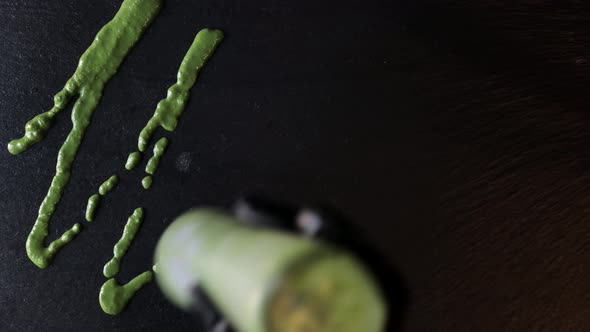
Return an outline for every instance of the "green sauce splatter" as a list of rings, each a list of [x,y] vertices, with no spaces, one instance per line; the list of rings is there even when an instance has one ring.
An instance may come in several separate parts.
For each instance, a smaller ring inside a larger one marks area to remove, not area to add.
[[[198,32],[189,50],[185,56],[181,64],[177,74],[177,82],[168,89],[167,97],[159,102],[153,115],[141,132],[138,139],[138,148],[141,152],[145,151],[153,134],[157,127],[161,127],[168,131],[172,131],[176,128],[179,118],[183,111],[190,96],[190,89],[196,82],[198,74],[223,38],[223,32],[215,29],[203,29]]]
[[[127,160],[126,167],[129,170],[137,166],[141,153],[145,151],[154,132],[159,126],[168,131],[173,131],[176,127],[179,119],[187,103],[190,96],[190,89],[196,82],[199,73],[219,44],[223,38],[223,32],[216,29],[203,29],[198,32],[192,44],[184,58],[177,73],[177,82],[168,89],[167,97],[159,102],[153,115],[141,132],[138,139],[138,148],[142,152],[134,152],[129,155]],[[151,175],[155,172],[168,142],[164,137],[155,144],[153,157],[151,158],[146,166],[146,172]],[[142,181],[142,185],[145,189],[149,189],[152,184],[152,176],[145,176]]]
[[[143,188],[147,190],[151,187],[153,180],[152,176],[156,171],[159,166],[161,158],[165,151],[168,144],[168,139],[165,137],[163,137],[155,143],[153,150],[153,156],[149,160],[146,166],[145,170],[149,175],[142,179],[142,184]]]
[[[146,271],[133,279],[123,286],[119,285],[115,278],[111,278],[102,285],[99,295],[99,303],[104,312],[111,315],[116,315],[120,313],[138,290],[153,279],[153,271]]]
[[[87,221],[90,222],[94,219],[95,212],[98,207],[100,200],[101,196],[104,196],[110,192],[118,183],[118,179],[117,175],[113,175],[107,180],[102,184],[100,185],[99,190],[99,194],[95,194],[90,197],[87,204],[85,216]]]
[[[148,175],[142,179],[142,184],[143,188],[147,190],[148,189],[151,187],[153,180],[151,175]]]
[[[99,295],[99,303],[104,312],[112,315],[116,315],[122,311],[130,300],[138,290],[153,279],[153,271],[147,271],[134,278],[128,283],[122,286],[118,283],[114,277],[118,274],[120,266],[120,261],[128,250],[138,231],[142,221],[143,215],[143,209],[138,207],[128,219],[122,236],[113,249],[114,257],[104,266],[103,273],[108,279],[102,286]]]
[[[137,208],[128,219],[121,238],[116,244],[113,251],[114,257],[104,266],[103,271],[104,276],[108,278],[114,277],[118,274],[120,267],[120,262],[123,257],[129,248],[138,231],[142,221],[144,212],[142,208]]]
[[[168,144],[168,139],[165,137],[163,137],[155,143],[153,150],[153,156],[149,160],[145,168],[145,172],[153,176],[159,166],[160,160],[164,153]]]
[[[223,38],[223,33],[218,30],[203,29],[199,32],[182,63],[177,76],[177,83],[169,88],[167,98],[160,102],[153,116],[141,133],[138,143],[139,150],[144,152],[155,129],[160,126],[169,131],[173,131],[189,97],[189,89],[195,84],[198,73]],[[144,285],[152,280],[154,272],[146,271],[121,287],[114,278],[109,279],[101,288],[99,299],[100,304],[104,312],[113,315],[120,313],[136,292]],[[133,222],[131,216],[125,228],[123,236],[115,247],[113,259],[104,267],[103,272],[106,277],[114,276],[118,272],[120,259],[125,253],[131,243],[142,219]],[[161,157],[165,150],[168,142],[166,138],[162,138],[154,146],[154,155],[149,161],[146,167],[146,171],[149,175],[142,180],[143,187],[147,189],[152,185],[152,174],[156,171]],[[125,166],[128,171],[137,166],[141,157],[141,152],[134,152],[129,155]],[[153,270],[157,271],[157,266],[153,265]]]
[[[88,200],[85,216],[86,220],[89,222],[93,221],[95,213],[96,208],[97,208],[100,201],[100,195],[98,194],[93,194]]]
[[[131,170],[135,168],[139,163],[141,159],[141,155],[142,156],[140,152],[132,152],[128,157],[127,161],[125,165],[126,170],[130,171]]]
[[[114,188],[118,183],[118,179],[117,175],[113,175],[107,180],[99,187],[99,195],[104,196]]]
[[[58,250],[71,241],[80,230],[80,225],[76,224],[59,238],[45,247],[44,242],[48,234],[48,224],[70,178],[72,165],[85,132],[91,121],[92,115],[100,100],[104,86],[115,73],[127,54],[156,16],[161,6],[162,0],[124,0],[115,17],[100,30],[90,46],[81,57],[75,73],[68,81],[63,89],[55,95],[52,109],[35,117],[26,124],[24,136],[8,143],[8,151],[13,154],[19,154],[41,140],[51,127],[57,114],[64,109],[74,97],[79,96],[73,107],[71,118],[73,126],[58,153],[56,172],[47,194],[40,207],[38,216],[26,242],[27,255],[34,264],[41,268],[47,267]]]

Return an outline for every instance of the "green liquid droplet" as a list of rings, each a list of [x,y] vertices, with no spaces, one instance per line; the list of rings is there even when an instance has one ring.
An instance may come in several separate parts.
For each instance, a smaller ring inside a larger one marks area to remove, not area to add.
[[[130,171],[131,170],[135,168],[139,163],[141,160],[141,156],[142,156],[140,152],[134,152],[130,154],[129,153],[125,166],[126,170]]]
[[[96,208],[97,208],[100,201],[100,195],[98,194],[93,194],[88,200],[85,217],[88,222],[89,222],[93,221],[95,213]]]
[[[120,261],[128,250],[138,231],[142,221],[144,212],[142,208],[136,208],[127,221],[122,236],[115,246],[113,251],[114,257],[104,266],[103,271],[104,276],[108,278],[114,277],[118,274],[120,267]]]
[[[177,74],[177,82],[168,89],[167,97],[159,102],[154,114],[140,133],[138,140],[138,147],[141,152],[145,151],[154,132],[159,126],[168,131],[172,131],[176,128],[179,118],[183,111],[190,96],[190,88],[195,84],[199,72],[205,64],[223,38],[223,32],[215,29],[203,29],[198,32],[189,50],[185,56],[181,64]]]
[[[26,124],[24,136],[8,143],[9,153],[16,154],[23,152],[42,139],[51,127],[55,117],[74,97],[78,96],[72,111],[72,128],[59,151],[56,166],[56,172],[47,194],[40,207],[38,216],[26,242],[27,255],[34,264],[41,268],[47,267],[58,250],[71,241],[80,230],[80,225],[76,224],[59,238],[45,247],[44,242],[48,234],[48,224],[70,178],[72,165],[86,130],[91,121],[92,115],[100,100],[105,85],[117,71],[127,54],[156,16],[161,6],[162,0],[124,0],[115,17],[100,30],[90,46],[81,57],[76,71],[63,88],[54,98],[54,108],[35,117]]]
[[[153,156],[149,160],[144,171],[152,176],[155,173],[160,164],[160,160],[164,153],[168,144],[168,139],[165,137],[163,137],[155,143],[153,150]]]
[[[112,190],[118,183],[118,179],[117,175],[113,175],[107,180],[99,187],[99,195],[104,196]]]
[[[147,190],[148,189],[151,187],[152,183],[153,180],[151,175],[148,175],[142,179],[142,184],[143,188]]]
[[[112,315],[117,315],[123,310],[134,295],[138,290],[153,279],[153,271],[146,271],[133,279],[128,283],[122,286],[117,283],[116,279],[112,278],[107,281],[102,285],[99,295],[99,302],[102,309],[105,313]]]

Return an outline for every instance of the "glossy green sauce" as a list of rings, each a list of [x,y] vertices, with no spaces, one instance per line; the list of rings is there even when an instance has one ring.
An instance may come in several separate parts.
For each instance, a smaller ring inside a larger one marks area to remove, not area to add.
[[[119,180],[117,175],[113,175],[107,180],[99,187],[99,195],[104,196],[112,190],[117,185]]]
[[[118,183],[118,179],[117,175],[113,175],[107,180],[99,187],[99,194],[95,194],[90,197],[87,204],[85,216],[86,220],[90,223],[94,218],[95,212],[99,205],[101,196],[104,196],[110,192]]]
[[[142,184],[143,188],[147,190],[148,189],[150,188],[153,182],[153,179],[151,175],[147,175],[149,176],[145,176],[142,180]]]
[[[114,247],[113,253],[114,255],[112,259],[104,266],[103,271],[104,277],[111,278],[118,274],[120,267],[120,262],[123,257],[131,245],[141,225],[144,213],[143,208],[137,208],[128,219],[121,237]]]
[[[45,247],[44,242],[48,234],[48,224],[70,178],[72,165],[86,130],[91,121],[92,115],[100,100],[105,85],[117,71],[127,54],[156,16],[162,4],[162,0],[124,0],[115,17],[100,30],[90,46],[81,57],[76,71],[62,90],[55,95],[52,109],[35,117],[26,124],[24,136],[8,143],[8,151],[13,154],[18,154],[26,150],[36,143],[41,141],[51,127],[57,114],[61,111],[77,96],[71,115],[72,128],[59,151],[56,166],[56,172],[46,196],[40,206],[38,216],[26,242],[27,255],[34,264],[41,268],[47,267],[58,250],[71,241],[80,230],[80,225],[76,224],[59,238]]]
[[[96,210],[99,204],[101,195],[97,194],[94,194],[88,199],[85,216],[86,220],[89,222],[93,221],[95,213]]]
[[[52,126],[57,114],[76,98],[71,115],[72,127],[58,153],[56,171],[46,196],[40,206],[38,216],[27,240],[26,247],[28,258],[41,269],[50,264],[57,251],[70,242],[81,229],[80,224],[76,224],[45,248],[44,242],[48,234],[49,222],[69,181],[73,163],[93,114],[100,101],[105,85],[116,72],[126,56],[158,13],[163,0],[123,0],[121,7],[113,19],[100,30],[90,46],[81,57],[75,72],[61,91],[54,96],[54,106],[47,112],[38,115],[26,123],[24,136],[7,144],[10,154],[20,154],[43,139]],[[140,133],[138,143],[139,152],[129,154],[125,168],[131,170],[137,166],[155,130],[160,126],[169,132],[174,130],[190,96],[189,90],[195,84],[199,72],[224,37],[220,30],[204,29],[199,32],[184,59],[177,74],[177,82],[168,89],[167,97],[159,102],[154,114]],[[147,271],[139,275],[126,284],[120,285],[115,278],[120,268],[120,262],[138,232],[143,216],[143,209],[137,208],[127,221],[121,238],[114,247],[114,257],[104,266],[103,273],[109,279],[102,285],[99,296],[100,305],[104,312],[115,315],[121,312],[132,297],[141,287],[152,280],[157,267],[153,266],[154,272]],[[144,188],[150,188],[154,174],[168,143],[167,138],[162,138],[154,146],[153,155],[146,166],[147,175],[142,182]],[[101,198],[113,189],[118,183],[118,176],[112,176],[100,186],[99,193],[89,197],[85,216],[88,221],[92,220]]]
[[[137,233],[141,224],[144,212],[142,208],[137,208],[129,218],[124,228],[123,234],[121,238],[116,244],[113,251],[114,257],[104,266],[103,273],[108,279],[102,286],[99,295],[99,302],[101,307],[105,313],[113,315],[120,313],[138,290],[153,279],[153,271],[147,271],[134,278],[128,283],[124,285],[120,285],[114,277],[118,274],[121,260],[129,248]]]
[[[126,170],[130,171],[130,170],[134,169],[138,165],[141,160],[142,155],[141,154],[140,152],[132,152],[128,157],[125,166]]]
[[[181,64],[177,74],[177,82],[168,89],[167,97],[159,102],[153,115],[141,132],[138,139],[138,148],[141,152],[145,151],[154,132],[159,126],[168,131],[172,131],[177,127],[178,120],[184,109],[190,96],[190,88],[195,84],[199,72],[204,66],[223,38],[223,32],[215,29],[203,29],[198,32],[189,50],[185,56]]]
[[[120,313],[138,290],[153,279],[153,271],[146,271],[136,277],[126,284],[121,286],[114,278],[111,278],[102,285],[99,295],[99,303],[104,312],[111,315],[116,315]]]
[[[153,150],[153,156],[149,160],[145,168],[145,172],[153,176],[159,166],[161,157],[162,157],[166,149],[168,144],[168,139],[165,137],[163,137],[155,143]]]
[[[135,168],[141,158],[141,153],[145,151],[156,129],[161,127],[168,131],[172,131],[176,128],[179,118],[184,110],[190,96],[190,90],[196,82],[199,73],[219,44],[223,38],[223,32],[216,29],[203,29],[198,32],[192,44],[184,58],[177,73],[177,82],[168,89],[167,97],[159,102],[153,115],[141,132],[138,139],[138,148],[140,151],[133,152],[129,155],[125,166],[128,171]],[[149,189],[153,181],[152,176],[158,168],[159,163],[168,143],[167,138],[162,138],[154,145],[153,156],[148,162],[145,170],[149,175],[142,179],[142,185],[144,189]]]

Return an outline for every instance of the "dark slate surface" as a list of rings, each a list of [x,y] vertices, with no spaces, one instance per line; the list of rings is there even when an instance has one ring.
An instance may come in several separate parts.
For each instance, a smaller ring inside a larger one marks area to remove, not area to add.
[[[51,224],[52,240],[75,222],[82,222],[86,199],[114,172],[122,176],[120,186],[104,200],[94,223],[85,226],[78,239],[62,250],[48,270],[40,270],[27,260],[24,244],[54,171],[56,153],[70,126],[68,111],[62,114],[44,142],[18,157],[0,149],[0,331],[192,330],[193,319],[165,302],[154,283],[141,290],[125,312],[115,318],[104,314],[98,304],[98,291],[104,280],[101,270],[133,209],[142,205],[147,211],[144,225],[123,263],[120,278],[125,281],[148,268],[157,238],[169,222],[182,211],[200,204],[227,206],[243,192],[260,192],[296,202],[328,202],[338,207],[364,227],[407,281],[411,301],[405,325],[406,331],[459,331],[588,330],[590,313],[589,263],[590,147],[588,108],[590,9],[582,2],[522,1],[518,3],[494,1],[285,1],[167,0],[165,8],[109,84],[75,161],[73,176]],[[89,1],[0,0],[0,143],[21,136],[25,121],[50,107],[53,95],[73,72],[77,61],[96,33],[116,12],[119,1]],[[123,165],[141,129],[175,77],[176,70],[198,28],[221,27],[228,36],[203,72],[176,132],[168,135],[171,143],[150,191],[141,190],[142,169],[124,173]]]

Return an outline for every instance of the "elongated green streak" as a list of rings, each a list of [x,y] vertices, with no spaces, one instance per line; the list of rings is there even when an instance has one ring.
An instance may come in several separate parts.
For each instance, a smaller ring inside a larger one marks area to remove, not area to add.
[[[129,170],[136,167],[141,157],[141,152],[145,151],[156,129],[161,127],[168,131],[172,131],[176,128],[179,118],[184,110],[190,96],[190,90],[196,82],[199,73],[213,53],[223,38],[223,32],[215,29],[203,29],[198,32],[192,44],[184,58],[177,73],[177,82],[168,89],[167,97],[159,102],[153,115],[141,132],[138,139],[138,148],[140,152],[134,152],[129,155],[125,167]],[[162,138],[154,145],[154,155],[148,162],[145,170],[149,175],[143,178],[142,185],[144,189],[150,189],[153,180],[152,177],[159,165],[160,160],[164,152],[168,142],[166,138]]]
[[[127,54],[156,16],[161,6],[162,0],[124,0],[115,17],[100,30],[90,46],[81,57],[75,73],[67,82],[63,89],[54,96],[54,105],[52,109],[35,117],[26,124],[24,136],[8,143],[8,151],[13,154],[19,154],[41,140],[51,127],[57,114],[76,96],[79,96],[73,107],[71,118],[73,126],[58,153],[56,172],[47,194],[40,207],[38,216],[26,242],[27,255],[33,263],[41,268],[47,267],[58,250],[72,240],[80,230],[80,225],[76,224],[59,238],[45,247],[44,242],[48,234],[48,224],[70,178],[72,165],[85,132],[91,121],[92,115],[100,100],[105,85],[116,72]]]
[[[168,143],[168,139],[165,137],[163,137],[155,143],[153,150],[153,156],[149,160],[145,168],[145,172],[153,176],[159,166],[161,158],[166,150]]]
[[[122,286],[113,278],[110,279],[102,285],[99,295],[99,302],[102,309],[105,313],[112,315],[117,315],[124,309],[136,292],[153,279],[153,271],[146,271],[136,277],[126,284]]]
[[[147,190],[148,189],[151,187],[153,180],[151,175],[148,175],[142,179],[142,184],[143,188]]]
[[[94,218],[95,212],[99,205],[101,196],[104,196],[110,192],[118,183],[118,179],[117,175],[110,176],[110,178],[100,185],[99,190],[99,194],[95,194],[90,197],[87,204],[85,216],[86,220],[90,223]]]
[[[131,170],[133,169],[138,165],[141,160],[142,155],[141,154],[140,152],[134,152],[129,155],[125,165],[126,170],[130,171]]]
[[[99,195],[104,196],[112,190],[117,185],[119,180],[117,175],[113,175],[107,180],[99,187]]]
[[[189,50],[185,56],[181,64],[177,74],[177,82],[168,89],[167,97],[159,102],[153,115],[141,132],[138,139],[138,148],[141,152],[145,151],[154,132],[159,126],[168,131],[172,131],[176,128],[179,118],[183,111],[190,96],[190,88],[195,84],[199,72],[213,53],[223,38],[223,32],[215,29],[203,29],[198,32]]]
[[[116,244],[113,251],[114,257],[108,262],[107,262],[103,269],[103,273],[105,277],[110,278],[115,276],[118,274],[120,267],[120,262],[123,257],[131,245],[138,231],[142,221],[144,212],[142,208],[136,208],[127,221],[123,233],[120,239]]]
[[[93,221],[95,213],[96,208],[97,208],[100,201],[100,197],[102,197],[98,194],[93,194],[88,200],[85,216],[86,220],[89,222]]]

